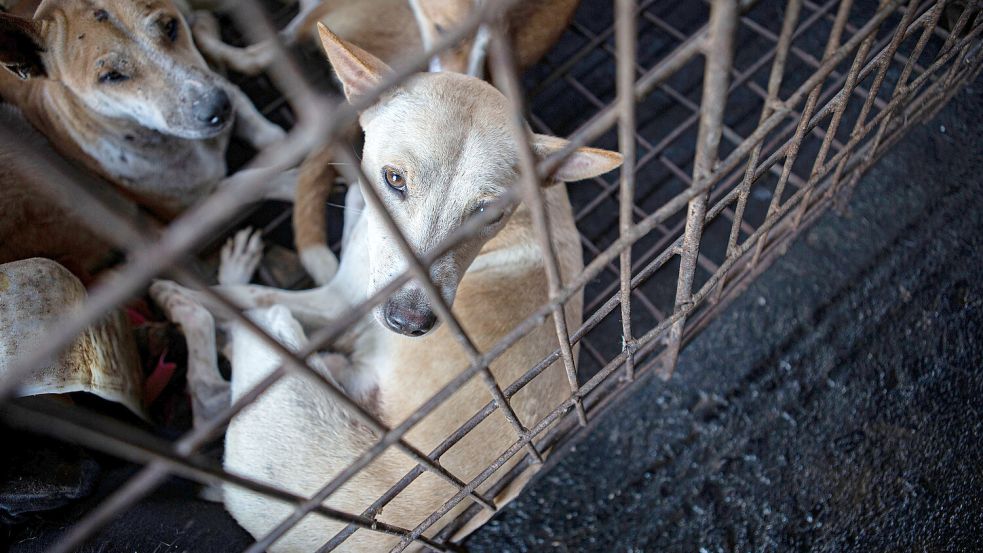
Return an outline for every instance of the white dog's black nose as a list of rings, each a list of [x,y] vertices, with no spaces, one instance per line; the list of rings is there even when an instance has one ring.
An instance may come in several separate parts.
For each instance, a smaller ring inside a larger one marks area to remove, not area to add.
[[[427,308],[421,309],[401,306],[395,301],[388,301],[385,310],[385,320],[390,329],[401,334],[413,337],[418,337],[427,333],[435,326],[437,318],[433,311]]]
[[[230,99],[227,93],[222,88],[215,88],[194,102],[192,109],[194,117],[199,121],[211,127],[219,127],[227,122],[232,112],[232,107]]]

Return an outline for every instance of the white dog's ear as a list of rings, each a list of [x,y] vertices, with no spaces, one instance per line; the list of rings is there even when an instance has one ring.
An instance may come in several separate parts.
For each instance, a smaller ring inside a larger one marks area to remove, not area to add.
[[[623,161],[623,156],[619,153],[602,149],[586,147],[582,147],[577,149],[564,160],[556,170],[553,176],[555,181],[570,182],[592,178],[608,172],[620,166]],[[544,159],[550,155],[563,149],[569,142],[564,139],[552,136],[539,134],[532,134],[532,146],[540,159]]]
[[[323,47],[331,64],[342,84],[346,96],[350,102],[367,93],[381,82],[382,78],[392,71],[385,63],[366,51],[340,38],[323,24],[319,22],[317,26]]]

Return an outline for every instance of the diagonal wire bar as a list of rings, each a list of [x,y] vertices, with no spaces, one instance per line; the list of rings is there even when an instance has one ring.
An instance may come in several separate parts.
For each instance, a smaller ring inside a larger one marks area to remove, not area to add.
[[[491,46],[493,55],[490,59],[495,80],[503,90],[513,106],[513,116],[509,119],[512,132],[518,147],[519,165],[523,199],[528,205],[532,214],[533,224],[541,252],[544,257],[549,297],[552,301],[562,286],[562,277],[541,186],[541,181],[536,171],[536,159],[529,140],[528,128],[522,117],[523,109],[521,88],[515,63],[511,50],[500,30],[493,31]],[[577,395],[579,387],[574,356],[571,346],[564,303],[558,303],[552,309],[552,316],[567,378],[580,424],[586,427],[587,417],[581,400]]]
[[[789,0],[786,6],[783,23],[776,48],[776,52],[769,76],[767,88],[767,97],[762,108],[759,124],[763,123],[770,116],[777,101],[785,70],[785,66],[802,4],[801,0]],[[739,187],[739,193],[735,211],[735,222],[732,226],[727,245],[727,257],[735,255],[740,229],[739,221],[743,221],[747,201],[751,186],[751,180],[757,168],[757,164],[763,144],[759,143],[752,151],[749,156],[744,178]]]
[[[967,24],[973,11],[979,4],[978,0],[974,1],[966,5],[955,25],[953,31],[946,40],[939,53],[944,54],[952,47],[955,37]],[[874,147],[868,151],[865,164],[870,162],[891,118],[890,114],[874,137]],[[910,77],[911,70],[909,66],[912,58],[909,58],[909,62],[903,71],[902,76],[896,85],[894,94],[905,93],[904,87],[908,77]],[[852,176],[844,191],[839,195],[844,198],[848,198],[859,179],[859,172]],[[932,15],[933,21],[932,26],[926,27],[926,31],[937,23],[946,2],[938,2],[937,13]],[[862,114],[857,121],[857,125],[862,125],[870,108],[862,110]],[[916,52],[920,53],[927,39],[924,32],[919,41],[921,48],[916,46]],[[883,63],[882,67],[886,72],[887,63]],[[913,60],[917,63],[917,54]],[[838,171],[842,173],[842,169]]]
[[[170,471],[203,484],[229,484],[239,486],[275,499],[292,503],[303,502],[303,497],[264,483],[210,466],[205,460],[181,454],[168,447],[166,442],[147,433],[133,429],[110,418],[81,408],[64,406],[50,400],[25,405],[18,401],[12,401],[0,408],[0,416],[14,426],[44,433],[69,442],[82,444],[134,462],[157,462],[166,465]],[[323,506],[318,506],[317,513],[337,521],[353,523],[364,529],[402,537],[410,535],[408,530],[361,517]],[[411,538],[439,551],[445,550],[441,546],[424,537],[417,536]]]
[[[825,77],[815,84],[811,90],[800,117],[800,122],[785,154],[785,161],[780,178],[773,193],[766,218],[771,217],[778,209],[781,203],[785,186],[791,173],[802,143],[806,135],[806,129],[818,102]],[[823,56],[824,61],[831,59],[839,47],[841,37],[852,7],[852,0],[843,0],[840,4],[826,44]],[[752,267],[756,265],[767,242],[767,236],[758,242],[757,248],[751,262]],[[878,22],[870,36],[875,34],[881,22]],[[885,3],[881,3],[881,10],[886,9]],[[864,37],[863,42],[867,41],[869,37]]]
[[[11,148],[19,150],[15,160],[33,168],[37,167],[39,186],[64,191],[64,195],[54,194],[54,202],[64,202],[67,198],[77,208],[83,209],[91,217],[85,221],[105,239],[121,247],[137,250],[148,245],[151,241],[141,230],[103,205],[84,188],[68,178],[57,159],[44,159],[22,145],[11,143]],[[389,429],[359,405],[349,398],[332,382],[309,367],[303,359],[315,350],[310,345],[300,354],[292,352],[262,330],[254,322],[240,314],[240,309],[218,292],[210,288],[189,271],[176,266],[170,270],[178,275],[180,280],[189,282],[212,300],[212,304],[222,311],[226,317],[235,319],[242,323],[286,360],[287,368],[314,376],[324,389],[353,414],[379,433],[388,433]],[[402,441],[401,437],[395,443],[403,452],[455,487],[460,488],[463,483],[410,445]],[[180,450],[189,454],[208,441],[201,436],[211,435],[217,429],[210,423],[202,434],[196,427],[189,441],[180,443]],[[488,508],[493,509],[495,505],[491,501],[477,494],[473,498]],[[334,335],[340,334],[350,324],[335,324],[330,333]],[[0,129],[0,138],[12,139],[1,133],[10,133],[5,129]],[[247,404],[239,402],[236,412]],[[264,386],[258,387],[261,392],[267,386],[264,378]],[[219,417],[225,423],[227,417]]]
[[[365,183],[361,188],[366,198],[380,213],[389,233],[394,236],[401,253],[410,265],[410,272],[424,288],[443,322],[449,326],[469,357],[472,365],[483,376],[495,402],[515,429],[520,438],[529,432],[518,419],[494,378],[485,360],[456,318],[432,281],[428,270],[406,239],[362,169],[359,160],[347,148],[337,148],[336,152],[342,161],[341,170],[350,181]],[[262,551],[266,549],[304,517],[310,510],[329,496],[332,491],[341,485],[336,478],[316,492],[307,503],[301,506],[275,528],[250,548],[251,551]],[[541,462],[541,457],[533,444],[528,442],[530,453]],[[426,405],[416,411],[413,418],[419,421]],[[468,370],[461,373],[469,378],[474,371]]]
[[[928,23],[924,26],[923,31],[911,54],[910,54],[893,92],[892,97],[904,90],[911,73],[935,29],[947,3],[945,0],[940,0],[935,3]],[[848,160],[845,158],[837,167],[833,176],[833,184],[828,191],[828,195],[838,195],[842,187],[841,178]],[[893,114],[889,114],[884,120],[876,133],[871,146],[868,152],[873,153],[877,148],[883,136],[884,130],[891,120]],[[863,119],[858,117],[851,133],[852,137],[863,124]]]
[[[904,12],[901,22],[897,28],[881,62],[861,111],[858,122],[865,120],[872,106],[895,53],[900,45],[915,15],[916,8],[919,0],[909,0],[908,9]],[[793,227],[797,227],[811,202],[816,180],[818,180],[817,171],[825,163],[829,148],[831,137],[835,137],[842,117],[847,105],[849,96],[844,94],[841,100],[837,103],[827,130],[827,134],[814,161],[813,166],[807,186],[808,189],[798,211],[793,215]],[[845,91],[850,92],[857,83],[859,74],[870,48],[874,41],[876,33],[862,42],[849,71],[847,81],[844,86]],[[881,0],[883,5],[887,0]]]

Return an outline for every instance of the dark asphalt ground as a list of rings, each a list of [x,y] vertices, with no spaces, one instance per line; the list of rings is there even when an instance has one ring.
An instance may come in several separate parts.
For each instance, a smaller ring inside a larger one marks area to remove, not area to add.
[[[470,552],[553,551],[561,552],[886,551],[983,551],[983,418],[983,77],[961,93],[931,123],[917,127],[862,179],[846,217],[828,212],[683,352],[676,375],[667,383],[651,377],[606,415],[598,427],[504,511],[465,542]]]

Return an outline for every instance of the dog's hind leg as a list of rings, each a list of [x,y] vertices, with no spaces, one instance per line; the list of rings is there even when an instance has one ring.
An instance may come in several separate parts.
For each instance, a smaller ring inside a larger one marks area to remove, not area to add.
[[[186,289],[170,281],[157,281],[150,287],[150,294],[158,305],[162,308],[169,320],[180,326],[185,337],[188,351],[187,372],[187,384],[192,403],[193,420],[195,427],[212,418],[229,404],[229,383],[222,378],[218,369],[214,319],[208,311],[188,294]]]

